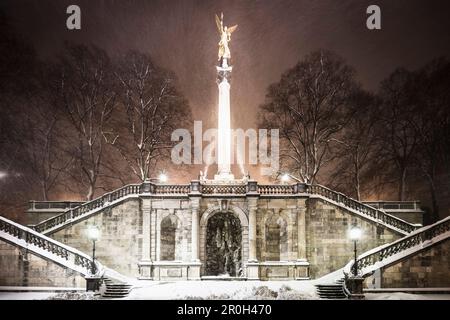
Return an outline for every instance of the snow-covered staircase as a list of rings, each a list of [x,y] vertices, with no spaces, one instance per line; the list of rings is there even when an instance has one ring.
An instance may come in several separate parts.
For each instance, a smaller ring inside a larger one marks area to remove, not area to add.
[[[345,291],[344,284],[344,280],[343,278],[338,280],[334,283],[326,284],[316,284],[315,286],[317,295],[322,299],[347,299],[348,297]]]
[[[22,225],[0,216],[0,240],[4,241],[15,246],[26,250],[33,254],[50,261],[65,268],[71,269],[84,277],[93,277],[91,271],[94,263],[91,257],[76,249],[68,246]],[[129,283],[128,278],[115,271],[104,266],[96,260],[95,265],[96,272],[95,276],[103,278],[106,284],[107,288],[105,297],[123,297],[129,294],[133,287]]]
[[[407,257],[415,254],[426,249],[430,246],[450,238],[450,216],[431,225],[423,227],[396,241],[377,247],[362,254],[357,259],[358,275],[363,276],[367,276],[379,268],[393,264]],[[354,260],[351,260],[343,269],[344,274],[349,275],[354,268]]]
[[[61,266],[72,270],[80,274],[85,277],[91,274],[93,263],[92,258],[84,253],[74,248],[68,246],[20,224],[19,224],[0,216],[0,239],[15,246],[25,249],[38,256],[47,260],[49,260]],[[100,275],[104,270],[103,266],[97,261],[95,261],[97,273]]]
[[[383,210],[378,209],[351,198],[341,193],[332,190],[324,186],[316,184],[304,186],[304,192],[310,195],[311,198],[319,198],[329,203],[351,212],[385,227],[402,235],[407,235],[422,226],[420,225],[413,224],[387,213]]]
[[[362,254],[358,258],[358,276],[365,277],[369,276],[376,270],[389,265],[394,264],[401,260],[425,250],[430,246],[450,238],[450,216],[431,225],[423,227],[396,241],[377,247]],[[342,278],[337,274],[333,276],[335,280],[325,280],[316,284],[316,292],[319,297],[323,299],[344,299],[351,296],[345,285],[344,279],[349,276],[354,272],[354,260],[351,260],[344,268],[334,272],[333,274],[337,273],[342,273]],[[323,278],[329,278],[328,275]]]
[[[156,184],[148,182],[140,184],[130,184],[108,193],[91,201],[86,202],[77,207],[69,209],[63,213],[43,221],[36,225],[29,227],[41,233],[48,235],[73,224],[116,204],[131,198],[137,198],[142,195],[155,195],[159,197],[174,197],[187,196],[193,192],[208,196],[214,195],[221,196],[225,196],[240,195],[250,193],[253,195],[258,194],[262,197],[301,196],[313,198],[317,198],[339,207],[387,228],[402,235],[406,235],[417,229],[419,226],[407,222],[383,211],[355,200],[341,193],[332,190],[321,185],[315,184],[310,185],[301,183],[290,185],[258,185],[250,187],[245,185],[233,186],[235,185],[205,185],[195,186],[199,189],[195,189],[190,185],[174,185]]]
[[[132,284],[120,282],[114,279],[113,279],[106,277],[104,279],[104,290],[101,290],[101,296],[105,298],[122,298],[128,296],[131,291],[133,288]]]

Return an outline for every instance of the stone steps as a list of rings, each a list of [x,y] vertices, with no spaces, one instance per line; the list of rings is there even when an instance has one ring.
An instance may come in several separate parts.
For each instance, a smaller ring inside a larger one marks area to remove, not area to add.
[[[317,294],[321,299],[347,299],[347,297],[344,291],[344,279],[340,279],[335,282],[336,283],[326,284],[321,284],[315,285]]]
[[[129,294],[133,288],[133,286],[129,284],[125,283],[121,283],[113,281],[112,279],[107,278],[103,280],[106,287],[105,291],[101,294],[102,297],[107,298],[123,298],[129,295]]]

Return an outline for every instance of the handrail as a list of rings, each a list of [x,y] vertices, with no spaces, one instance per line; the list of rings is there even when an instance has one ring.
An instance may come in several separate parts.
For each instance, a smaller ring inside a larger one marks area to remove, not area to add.
[[[225,196],[231,195],[244,196],[248,194],[266,196],[295,196],[308,194],[323,197],[326,201],[330,201],[387,226],[403,234],[407,234],[417,229],[417,226],[387,213],[381,210],[365,204],[318,184],[304,184],[300,183],[288,185],[256,185],[256,189],[251,189],[249,184],[201,184],[198,191],[201,195],[210,196],[216,195]],[[194,191],[193,184],[176,185],[156,184],[145,182],[142,184],[130,184],[111,192],[107,193],[100,197],[76,207],[67,210],[60,214],[45,220],[32,227],[39,232],[50,232],[54,231],[64,224],[73,220],[90,212],[97,211],[103,208],[113,202],[117,202],[129,196],[149,195],[167,197],[187,197]]]
[[[346,207],[354,210],[365,216],[381,222],[385,224],[400,230],[407,234],[412,232],[418,228],[418,226],[407,222],[404,220],[396,217],[381,210],[377,209],[358,201],[351,198],[341,193],[332,190],[328,188],[317,184],[312,185],[305,185],[305,193],[321,196],[336,203],[341,203]]]
[[[61,243],[29,228],[21,225],[10,220],[0,216],[0,230],[6,234],[12,236],[16,240],[15,243],[37,253],[38,253],[41,249],[52,255],[46,255],[47,258],[58,263],[62,262],[64,266],[80,273],[84,276],[91,275],[93,264],[92,258],[82,252]],[[101,275],[104,270],[103,266],[97,261],[95,261],[95,270],[97,271],[97,275]]]
[[[359,274],[363,276],[371,272],[370,267],[397,254],[401,253],[416,246],[443,234],[450,231],[450,216],[431,225],[423,227],[400,239],[391,243],[380,246],[364,253],[357,258],[357,266]],[[344,274],[349,274],[354,267],[354,260],[351,260],[344,268]]]
[[[101,208],[110,203],[114,201],[119,200],[129,195],[134,194],[139,194],[141,185],[134,184],[130,184],[118,189],[111,192],[107,193],[102,196],[90,201],[84,203],[74,208],[66,210],[66,211],[60,214],[45,220],[31,227],[38,232],[44,232],[53,228],[57,226],[62,225],[67,221],[70,221],[82,215],[95,209]]]

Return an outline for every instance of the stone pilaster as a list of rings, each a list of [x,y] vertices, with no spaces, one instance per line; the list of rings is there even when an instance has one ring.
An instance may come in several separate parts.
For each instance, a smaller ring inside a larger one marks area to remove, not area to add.
[[[306,261],[306,205],[306,201],[302,199],[298,201],[297,218],[297,242],[298,258],[296,258],[300,261]]]
[[[146,198],[142,199],[142,213],[143,217],[142,236],[142,260],[147,261],[151,261],[151,199],[147,199]]]
[[[199,261],[199,202],[200,198],[198,197],[192,197],[191,200],[191,216],[192,214],[191,225],[191,259],[192,261],[197,262]]]
[[[141,258],[138,264],[139,270],[139,279],[153,279],[153,262],[154,260],[152,254],[154,250],[154,243],[152,235],[152,229],[154,225],[152,222],[152,202],[150,198],[143,197],[141,201],[142,219],[142,249]]]
[[[256,217],[257,211],[257,198],[248,198],[249,218],[249,262],[257,262],[256,241],[257,243],[257,221]]]
[[[156,261],[157,259],[158,261],[156,248],[157,244],[156,237],[157,239],[157,210],[153,209],[150,213],[150,232],[151,236],[150,240],[151,246],[151,260]]]
[[[247,265],[247,280],[259,280],[259,264],[257,260],[257,201],[257,197],[248,197],[249,221],[249,232],[248,236],[249,242],[249,257]]]
[[[199,217],[200,197],[195,196],[191,196],[190,200],[191,206],[191,216],[192,214],[191,221],[191,258],[192,262],[189,268],[188,277],[189,279],[196,280],[200,279],[200,275],[201,265],[199,257]]]

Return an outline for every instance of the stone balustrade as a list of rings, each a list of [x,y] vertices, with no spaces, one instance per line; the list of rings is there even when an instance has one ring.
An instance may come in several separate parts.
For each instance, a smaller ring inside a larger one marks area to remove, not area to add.
[[[145,182],[141,184],[131,184],[118,189],[93,200],[84,203],[75,208],[69,209],[63,213],[46,220],[32,227],[35,230],[39,232],[46,232],[56,230],[74,219],[96,212],[110,205],[111,203],[121,201],[128,197],[150,196],[165,197],[188,197],[193,195],[208,196],[258,196],[263,197],[310,196],[317,196],[322,197],[325,201],[329,201],[342,206],[364,216],[388,226],[392,227],[406,234],[416,230],[417,226],[389,214],[381,210],[355,200],[340,193],[316,184],[311,185],[300,183],[288,185],[259,185],[254,181],[249,181],[245,184],[242,183],[238,184],[203,184],[198,181],[192,181],[191,184],[178,185],[166,184],[157,184],[150,182]]]
[[[18,242],[23,241],[27,244],[44,251],[48,253],[46,255],[48,259],[53,260],[52,257],[57,257],[67,262],[66,267],[74,269],[83,274],[83,276],[89,275],[92,269],[94,263],[90,257],[86,255],[45,236],[38,233],[28,228],[13,222],[3,217],[0,217],[0,231],[1,231],[14,237]],[[97,261],[95,270],[101,271],[101,267]],[[26,246],[31,250],[33,248]],[[58,263],[62,263],[60,259]]]
[[[382,246],[376,250],[372,250],[358,257],[357,265],[359,274],[363,275],[362,271],[370,266],[374,266],[377,262],[381,262],[386,259],[423,243],[450,231],[450,217],[449,217],[431,225],[420,229],[405,237],[390,244]],[[350,262],[345,268],[343,272],[348,273],[354,269],[354,262]]]

